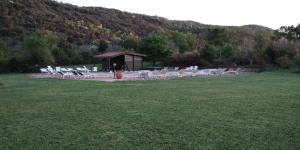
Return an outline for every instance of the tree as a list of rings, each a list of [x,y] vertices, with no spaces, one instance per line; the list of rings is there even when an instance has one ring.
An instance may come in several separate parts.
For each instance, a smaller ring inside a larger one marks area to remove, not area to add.
[[[4,42],[0,37],[0,65],[4,63],[6,59],[6,47]]]
[[[259,65],[264,65],[265,63],[267,47],[269,46],[271,41],[270,41],[269,37],[266,32],[264,32],[259,30],[255,32],[254,41],[255,41],[254,48],[254,54],[253,52],[255,60]]]
[[[129,36],[130,37],[126,37],[126,39],[122,41],[121,45],[123,45],[121,46],[127,49],[130,49],[137,50],[139,42],[139,39],[137,37]]]
[[[58,65],[66,65],[70,64],[71,60],[66,51],[64,50],[66,49],[60,48],[55,48],[57,49],[53,49],[52,52],[53,55],[55,59],[55,64]]]
[[[106,51],[106,50],[108,47],[108,42],[104,40],[100,40],[98,46],[97,50],[100,52],[102,52]]]
[[[207,36],[208,43],[216,46],[223,46],[223,44],[229,40],[228,34],[226,29],[224,28],[216,27],[218,28],[209,28],[208,33],[208,38]]]
[[[292,25],[293,26],[283,26],[279,28],[279,29],[275,31],[276,38],[279,39],[279,38],[284,37],[288,39],[289,40],[300,40],[300,25],[299,23],[296,27]]]
[[[55,61],[50,49],[51,45],[47,39],[48,38],[37,36],[39,35],[34,35],[25,40],[25,44],[24,48],[26,49],[29,54],[29,57],[27,61],[32,65],[37,65],[41,66],[50,65],[54,64],[54,60]]]
[[[201,58],[205,59],[208,63],[212,64],[213,63],[215,58],[216,58],[216,48],[215,46],[210,44],[206,44],[206,45],[202,50],[200,53]]]
[[[255,41],[254,40],[250,38],[245,37],[241,40],[239,50],[236,54],[237,56],[236,60],[237,59],[239,60],[238,63],[244,65],[253,65],[254,61],[254,45]]]
[[[141,40],[141,42],[139,45],[139,51],[147,55],[147,59],[153,62],[153,65],[155,65],[156,61],[160,61],[169,56],[170,56],[171,52],[171,51],[167,46],[167,41],[166,37],[163,36],[158,34],[154,34]]]
[[[232,63],[234,58],[234,49],[231,44],[225,43],[223,47],[221,47],[219,51],[221,52],[221,57],[219,57],[219,59],[223,64],[228,65]]]
[[[175,31],[172,35],[172,39],[177,47],[178,47],[179,51],[180,52],[184,52],[190,50],[192,50],[195,46],[197,42],[197,40],[196,36],[191,33],[186,33]]]

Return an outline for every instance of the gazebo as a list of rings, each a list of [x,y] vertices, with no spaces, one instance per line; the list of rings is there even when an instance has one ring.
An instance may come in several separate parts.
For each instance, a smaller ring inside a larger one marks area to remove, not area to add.
[[[93,57],[98,58],[100,58],[102,61],[102,70],[107,71],[109,71],[113,69],[113,64],[115,63],[125,70],[132,71],[140,70],[143,69],[143,59],[146,55],[134,52],[128,51],[106,51],[108,52],[100,53],[97,54]]]

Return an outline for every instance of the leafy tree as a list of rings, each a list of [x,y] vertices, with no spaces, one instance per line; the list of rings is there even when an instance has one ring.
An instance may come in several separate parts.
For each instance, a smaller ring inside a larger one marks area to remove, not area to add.
[[[126,39],[122,41],[121,45],[123,45],[121,46],[127,49],[130,49],[137,50],[139,42],[139,39],[136,37],[129,36],[131,37],[126,37]]]
[[[98,48],[97,48],[99,52],[101,52],[106,51],[106,50],[108,47],[108,42],[104,40],[100,40],[98,46]]]
[[[52,53],[55,59],[55,64],[58,65],[67,65],[71,63],[71,59],[70,58],[65,50],[66,49],[61,48],[57,48],[53,50],[52,49]]]
[[[275,31],[276,38],[279,39],[279,38],[284,37],[288,39],[289,40],[300,40],[300,25],[299,23],[296,27],[292,25],[293,26],[283,26],[279,28],[279,29]]]
[[[212,64],[213,63],[215,58],[216,58],[216,51],[217,51],[215,46],[213,45],[207,44],[202,50],[200,53],[201,58],[205,59],[208,63]]]
[[[229,40],[228,34],[226,29],[224,28],[216,27],[218,28],[209,28],[208,33],[208,37],[207,39],[209,44],[211,44],[217,46],[223,46],[223,44]]]
[[[259,65],[264,65],[265,63],[266,55],[266,51],[269,45],[270,45],[270,41],[269,37],[266,32],[261,31],[257,30],[259,31],[256,31],[254,38],[255,43],[254,46],[254,54],[253,52],[255,60]]]
[[[0,65],[3,64],[6,59],[6,47],[4,42],[0,37]]]
[[[29,57],[27,61],[29,61],[31,65],[37,65],[42,66],[54,64],[54,58],[49,47],[51,46],[47,38],[38,36],[39,35],[34,35],[25,40],[25,47],[24,47],[29,53]]]
[[[69,55],[69,56],[71,60],[71,64],[82,64],[84,62],[83,58],[81,54],[75,50],[70,50]]]
[[[156,61],[160,61],[169,56],[170,56],[171,52],[171,51],[167,46],[167,38],[161,35],[157,34],[154,34],[141,40],[141,42],[139,45],[139,51],[147,55],[146,59],[153,61],[153,65],[155,65]]]
[[[185,33],[176,31],[174,32],[173,33],[172,38],[175,44],[178,48],[180,52],[189,51],[187,50],[192,50],[195,46],[197,42],[197,40],[196,36],[191,33]]]
[[[222,63],[223,64],[228,65],[232,63],[234,58],[234,49],[231,44],[225,43],[223,47],[219,48],[219,52],[221,53],[219,59]]]

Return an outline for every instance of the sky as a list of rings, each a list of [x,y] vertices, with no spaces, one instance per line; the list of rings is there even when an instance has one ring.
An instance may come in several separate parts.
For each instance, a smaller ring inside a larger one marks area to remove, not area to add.
[[[98,6],[108,8],[112,8],[133,13],[164,17],[173,20],[190,20],[206,24],[219,25],[228,25],[236,26],[252,24],[261,25],[274,29],[277,29],[282,26],[292,25],[296,25],[300,23],[300,0],[57,0],[57,1],[80,6]]]

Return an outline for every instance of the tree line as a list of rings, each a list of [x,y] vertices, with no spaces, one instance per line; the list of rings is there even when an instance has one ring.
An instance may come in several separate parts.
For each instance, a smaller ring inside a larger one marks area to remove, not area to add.
[[[195,33],[175,31],[163,29],[158,30],[144,37],[129,35],[125,36],[115,43],[102,39],[91,42],[90,46],[87,51],[81,50],[73,49],[71,44],[65,39],[60,37],[54,32],[46,30],[41,30],[26,38],[19,50],[8,50],[4,41],[0,39],[0,72],[31,72],[38,71],[38,68],[50,65],[62,66],[69,65],[95,63],[99,63],[99,61],[94,59],[93,55],[98,52],[103,52],[110,49],[124,49],[131,50],[143,53],[147,55],[146,60],[152,62],[155,66],[157,61],[167,66],[179,66],[183,67],[191,65],[196,65],[204,67],[229,66],[248,66],[265,67],[272,66],[286,68],[299,66],[300,62],[300,25],[296,26],[284,26],[272,33],[261,30],[249,30],[249,32],[240,32],[236,29],[228,27],[212,27],[208,29],[205,37],[201,37]]]

